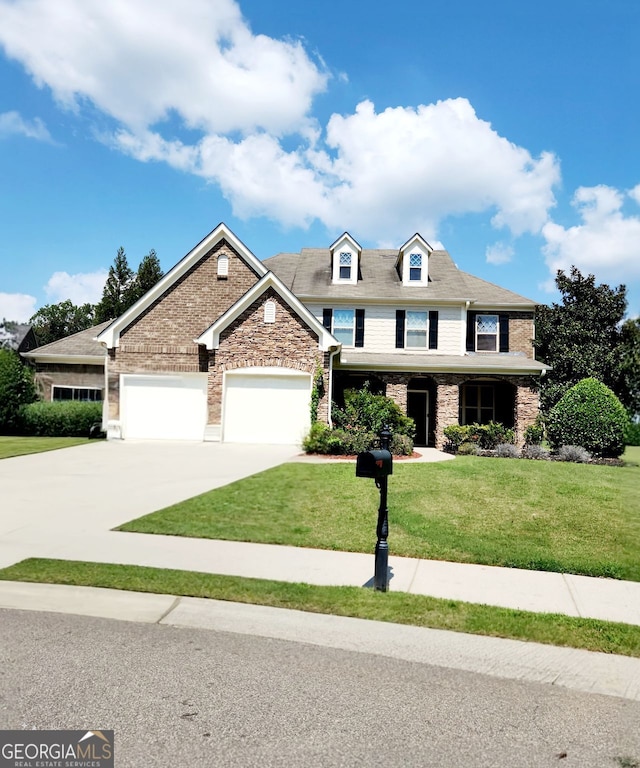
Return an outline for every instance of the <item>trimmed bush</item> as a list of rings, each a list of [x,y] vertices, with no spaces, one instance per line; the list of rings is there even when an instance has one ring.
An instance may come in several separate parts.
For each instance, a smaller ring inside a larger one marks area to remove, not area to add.
[[[464,442],[458,447],[457,451],[459,455],[477,455],[478,451],[478,448],[476,444],[471,442]]]
[[[591,459],[591,454],[584,448],[580,446],[570,445],[562,445],[558,452],[558,458],[562,461],[581,463],[588,463]]]
[[[84,436],[88,437],[93,426],[100,423],[102,418],[102,404],[93,402],[61,401],[59,402],[38,402],[29,404],[22,407],[20,413],[22,430],[23,434],[38,436]]]
[[[580,446],[596,456],[619,457],[624,449],[625,429],[628,423],[628,416],[621,402],[611,390],[596,379],[590,378],[580,381],[570,389],[550,411],[547,421],[547,435],[552,448],[557,449],[561,446]]]
[[[497,456],[503,458],[519,458],[520,454],[517,447],[512,443],[502,443],[497,446],[496,449]]]
[[[485,425],[475,423],[470,425],[451,425],[444,428],[443,432],[448,441],[447,449],[460,453],[460,447],[466,443],[472,443],[482,450],[493,450],[500,444],[515,443],[515,434],[513,430],[507,428],[501,423],[492,421]]]
[[[538,460],[548,460],[550,455],[549,451],[541,445],[535,444],[531,444],[529,445],[525,445],[522,452],[522,457],[527,459]]]
[[[415,424],[412,418],[406,416],[395,402],[386,396],[372,394],[369,388],[366,384],[362,389],[345,391],[345,405],[343,409],[334,404],[332,410],[333,420],[337,428],[348,430],[361,430],[378,435],[384,426],[388,426],[392,433],[406,435],[413,439],[415,432]]]

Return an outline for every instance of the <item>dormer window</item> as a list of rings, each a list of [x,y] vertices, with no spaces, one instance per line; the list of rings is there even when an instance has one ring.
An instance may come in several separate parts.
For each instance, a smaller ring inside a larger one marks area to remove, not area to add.
[[[339,280],[351,280],[352,274],[352,252],[340,252],[339,257]]]
[[[429,281],[429,257],[433,250],[431,246],[417,233],[401,247],[398,253],[398,258],[396,264],[396,268],[403,285],[419,287],[426,286]]]
[[[411,253],[409,261],[409,277],[410,281],[422,281],[422,253]]]
[[[331,280],[333,285],[348,284],[357,285],[359,277],[359,262],[362,249],[360,245],[346,231],[342,236],[335,241],[330,247],[331,265]]]

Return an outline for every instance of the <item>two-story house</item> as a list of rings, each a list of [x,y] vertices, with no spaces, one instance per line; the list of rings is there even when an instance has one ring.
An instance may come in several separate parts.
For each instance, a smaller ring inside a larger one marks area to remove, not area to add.
[[[321,384],[318,418],[331,423],[331,401],[341,402],[345,389],[369,383],[373,390],[391,396],[417,423],[416,444],[443,447],[445,425],[497,420],[516,430],[519,441],[538,413],[537,382],[545,367],[533,358],[534,302],[458,270],[447,252],[435,250],[417,233],[398,249],[363,249],[347,232],[325,249],[304,249],[298,254],[283,253],[261,262],[225,225],[221,224],[193,249],[129,310],[106,326],[28,353],[50,393],[68,387],[83,392],[83,382],[74,382],[74,350],[93,345],[92,363],[103,360],[104,423],[110,437],[131,438],[218,440],[233,442],[300,443],[310,425],[311,390]],[[52,362],[56,362],[55,386],[51,386]]]
[[[366,380],[374,391],[388,394],[416,423],[416,445],[443,446],[443,428],[449,424],[498,421],[515,430],[519,441],[538,413],[537,381],[547,367],[534,359],[533,347],[535,302],[459,270],[447,252],[433,249],[418,233],[397,249],[364,249],[346,232],[327,249],[303,249],[300,254],[280,254],[264,262],[332,333],[342,346],[332,368],[332,398],[340,404],[345,389],[362,386]]]

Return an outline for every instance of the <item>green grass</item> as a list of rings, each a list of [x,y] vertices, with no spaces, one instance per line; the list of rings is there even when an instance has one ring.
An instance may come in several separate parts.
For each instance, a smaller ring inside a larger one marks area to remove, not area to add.
[[[0,436],[0,459],[54,450],[92,442],[88,438],[76,437],[24,437]]]
[[[628,466],[620,467],[459,456],[455,461],[429,464],[396,464],[389,485],[390,552],[396,555],[601,576],[640,581],[640,447],[627,452]],[[356,478],[353,464],[290,464],[285,464],[125,524],[119,530],[196,537],[248,541],[361,552],[373,551],[379,497],[373,481]]]
[[[29,559],[0,571],[0,580],[7,580],[91,586],[155,593],[209,598],[360,618],[506,638],[518,639],[616,654],[640,657],[640,627],[552,614],[540,614],[395,592],[382,593],[355,587],[327,587],[144,567],[41,559]]]

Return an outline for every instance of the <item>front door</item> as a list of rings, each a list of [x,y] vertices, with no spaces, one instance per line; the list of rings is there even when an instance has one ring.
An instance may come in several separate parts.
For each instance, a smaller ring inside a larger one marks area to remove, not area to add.
[[[413,391],[409,390],[407,394],[407,415],[415,420],[416,430],[414,442],[416,446],[428,446],[429,424],[429,392],[424,390],[418,391]]]

